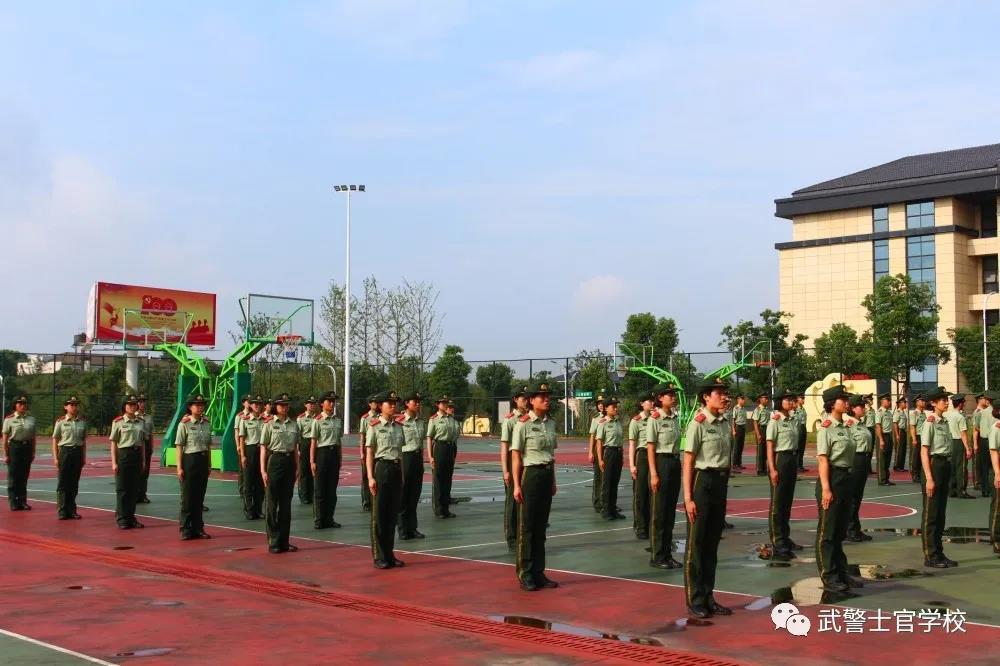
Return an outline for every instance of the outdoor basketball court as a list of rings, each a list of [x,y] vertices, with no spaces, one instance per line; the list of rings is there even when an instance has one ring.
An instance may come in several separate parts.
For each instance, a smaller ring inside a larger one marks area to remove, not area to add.
[[[177,527],[178,485],[172,469],[155,469],[150,483],[151,504],[139,506],[146,529],[120,532],[113,521],[114,482],[104,444],[92,441],[79,499],[83,521],[56,521],[53,503],[55,483],[51,460],[40,445],[29,486],[33,512],[0,512],[0,538],[5,556],[0,644],[5,663],[191,663],[302,660],[319,659],[475,663],[639,661],[685,664],[740,663],[856,663],[876,656],[887,663],[994,663],[991,647],[1000,635],[999,566],[985,535],[987,499],[949,502],[950,542],[945,551],[962,565],[925,576],[918,533],[920,493],[904,474],[893,488],[869,483],[863,523],[875,541],[845,546],[851,563],[859,565],[868,585],[849,598],[822,598],[811,547],[815,526],[812,476],[799,480],[791,537],[807,547],[792,564],[761,561],[757,549],[767,541],[767,489],[764,479],[745,473],[730,480],[729,529],[721,545],[718,585],[720,602],[736,608],[733,617],[689,622],[685,610],[682,572],[650,569],[645,544],[632,536],[631,482],[623,482],[619,501],[629,519],[608,523],[590,508],[591,478],[583,441],[562,442],[548,545],[549,576],[561,582],[559,590],[519,591],[502,533],[503,497],[496,440],[462,439],[456,475],[457,519],[439,520],[430,515],[428,475],[419,512],[426,539],[396,543],[405,569],[373,570],[369,536],[369,514],[360,512],[356,446],[347,448],[336,516],[343,529],[313,531],[311,508],[294,502],[292,533],[299,553],[267,554],[262,521],[243,520],[233,474],[214,472],[208,491],[210,541],[180,542]],[[811,622],[811,632],[802,638],[774,628],[770,615],[773,603],[793,602]],[[821,631],[822,617],[845,617],[852,607],[869,611],[860,631],[848,634],[844,620]],[[894,611],[914,611],[913,632],[897,632]],[[961,627],[932,622],[946,610],[965,613]],[[684,553],[684,517],[678,512],[677,551]],[[891,619],[875,623],[876,612]]]

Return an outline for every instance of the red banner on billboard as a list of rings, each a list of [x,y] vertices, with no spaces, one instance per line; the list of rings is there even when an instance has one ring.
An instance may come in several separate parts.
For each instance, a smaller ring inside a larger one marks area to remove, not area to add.
[[[87,331],[88,342],[121,344],[126,340],[131,343],[182,342],[197,346],[215,346],[216,294],[161,288],[98,282],[92,288],[88,302]]]

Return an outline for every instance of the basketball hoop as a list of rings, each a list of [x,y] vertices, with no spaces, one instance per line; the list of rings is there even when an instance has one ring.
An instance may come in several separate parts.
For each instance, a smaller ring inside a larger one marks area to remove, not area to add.
[[[767,360],[761,360],[763,361],[758,361],[754,363],[755,367],[761,368],[764,367],[773,367],[774,364],[773,361]]]
[[[286,362],[293,362],[296,360],[297,350],[304,337],[300,335],[289,334],[276,336],[276,342],[282,346],[284,351],[284,358]]]

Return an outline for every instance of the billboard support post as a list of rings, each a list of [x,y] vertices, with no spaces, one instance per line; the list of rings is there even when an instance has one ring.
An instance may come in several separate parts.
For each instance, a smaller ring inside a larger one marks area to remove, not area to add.
[[[139,376],[139,366],[138,351],[134,349],[127,349],[125,353],[126,361],[125,375],[126,383],[130,391],[138,394]]]

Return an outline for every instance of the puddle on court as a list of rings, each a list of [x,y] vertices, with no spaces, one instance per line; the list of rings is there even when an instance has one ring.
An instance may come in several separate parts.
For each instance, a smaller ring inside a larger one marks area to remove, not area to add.
[[[92,589],[91,587],[83,585],[69,585],[71,586],[66,586],[65,590],[66,589],[69,590],[88,590]]]
[[[147,603],[148,606],[159,607],[179,607],[184,605],[184,603],[179,601],[169,600],[154,600]]]
[[[488,615],[488,619],[502,623],[529,627],[584,637],[607,639],[644,645],[662,646],[662,643],[652,638],[622,634],[605,633],[573,625],[548,621],[533,617],[513,615],[504,616],[500,615]],[[670,632],[668,628],[664,633]],[[678,631],[682,629],[674,629]]]
[[[231,547],[233,548],[228,548],[223,551],[225,552],[236,552],[247,551],[252,550],[252,547]]]
[[[131,550],[135,548],[132,546],[116,546],[112,549],[121,551],[124,550]]]
[[[161,656],[172,653],[176,649],[172,648],[145,648],[131,651],[124,651],[116,653],[111,657],[123,658],[121,657],[144,657]]]
[[[988,528],[964,527],[945,527],[943,534],[943,542],[956,544],[969,543],[987,543],[991,540]],[[921,537],[923,531],[919,528],[870,528],[862,531],[869,534],[876,535],[880,534],[916,538]]]

